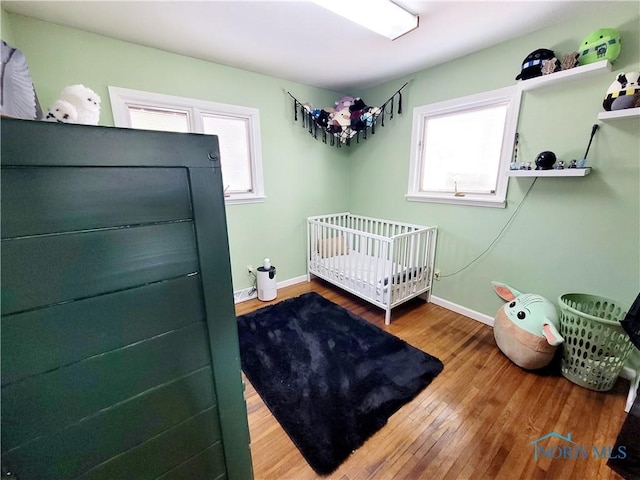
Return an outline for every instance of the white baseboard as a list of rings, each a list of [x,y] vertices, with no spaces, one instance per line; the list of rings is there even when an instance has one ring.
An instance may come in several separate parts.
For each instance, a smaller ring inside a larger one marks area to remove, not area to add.
[[[235,304],[257,298],[257,291],[252,288],[254,287],[250,287],[245,289],[234,291],[234,302]],[[285,280],[280,282],[276,282],[276,288],[282,288],[306,281],[307,281],[307,275],[305,275]]]
[[[463,306],[454,303],[437,296],[433,295],[431,297],[431,302],[442,307],[478,321],[485,324],[493,327],[494,323],[494,318],[482,313],[475,311]]]

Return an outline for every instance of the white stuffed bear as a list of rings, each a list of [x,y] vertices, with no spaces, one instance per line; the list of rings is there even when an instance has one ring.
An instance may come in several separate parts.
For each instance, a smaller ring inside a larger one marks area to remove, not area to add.
[[[93,90],[80,84],[76,84],[65,87],[62,91],[58,100],[51,107],[47,116],[47,120],[56,121],[62,121],[66,123],[75,123],[89,125],[97,125],[99,121],[101,99]],[[75,120],[64,121],[60,119],[56,113],[56,108],[59,108],[70,116],[68,118],[75,117]],[[75,115],[73,115],[70,106],[75,110]],[[55,120],[49,117],[52,116]]]
[[[44,119],[45,121],[63,123],[77,123],[78,114],[76,108],[68,102],[64,100],[56,100],[49,108],[46,116]]]

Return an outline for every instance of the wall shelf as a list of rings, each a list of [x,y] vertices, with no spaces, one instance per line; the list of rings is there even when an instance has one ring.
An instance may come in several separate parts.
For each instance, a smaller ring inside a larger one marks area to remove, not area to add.
[[[585,168],[567,168],[559,170],[554,169],[550,170],[507,170],[507,176],[512,177],[582,177],[588,175],[591,171],[591,167]]]
[[[612,111],[606,111],[598,113],[598,120],[605,121],[609,121],[627,118],[634,118],[632,117],[640,118],[640,107],[632,108],[620,110]]]
[[[518,84],[521,91],[527,91],[568,81],[574,81],[580,78],[585,78],[597,74],[611,71],[612,67],[611,63],[607,60],[602,61],[566,70],[521,81]]]

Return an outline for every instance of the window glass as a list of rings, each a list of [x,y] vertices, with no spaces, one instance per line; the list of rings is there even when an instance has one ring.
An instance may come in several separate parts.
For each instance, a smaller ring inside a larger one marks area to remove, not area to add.
[[[188,114],[184,112],[154,109],[132,106],[128,106],[129,113],[131,121],[131,127],[141,129],[164,131],[169,131],[187,133],[190,131],[189,127]]]
[[[222,175],[227,203],[247,203],[264,201],[259,113],[257,109],[251,108],[133,90],[116,87],[108,87],[115,123],[119,127],[217,135],[221,160]]]
[[[512,158],[521,92],[515,87],[507,88],[420,107],[414,108],[411,164],[407,200],[504,207],[506,198],[507,184],[506,170]]]
[[[251,160],[248,137],[248,123],[246,119],[203,114],[202,118],[205,133],[218,135],[221,159],[233,159],[233,162],[222,162],[222,173],[227,193],[240,192],[252,192]]]

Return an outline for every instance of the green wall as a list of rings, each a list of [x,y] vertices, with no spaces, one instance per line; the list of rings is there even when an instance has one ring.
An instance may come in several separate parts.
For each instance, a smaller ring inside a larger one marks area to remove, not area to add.
[[[7,13],[14,36],[15,46],[25,54],[43,110],[47,108],[67,85],[81,83],[93,89],[102,99],[101,125],[114,126],[107,87],[116,86],[258,108],[260,112],[265,190],[267,200],[263,203],[226,206],[234,290],[250,287],[252,282],[246,271],[246,264],[260,265],[264,257],[269,257],[278,269],[278,280],[285,280],[305,274],[306,230],[306,216],[347,210],[348,203],[348,166],[342,154],[314,139],[294,120],[292,100],[284,91],[289,91],[302,101],[310,101],[317,105],[332,105],[339,94],[271,77],[153,49],[37,20],[29,17]]]
[[[12,46],[14,40],[13,36],[13,32],[10,24],[8,14],[4,10],[0,9],[0,38]]]
[[[549,28],[368,90],[347,93],[361,96],[370,104],[382,103],[406,81],[411,83],[402,91],[404,112],[378,129],[374,138],[351,148],[333,149],[313,140],[293,118],[291,101],[283,89],[319,106],[331,105],[339,94],[237,69],[143,47],[8,13],[14,44],[25,53],[44,109],[67,84],[84,83],[103,97],[102,125],[113,125],[107,91],[109,85],[260,108],[266,195],[266,203],[226,207],[235,290],[251,285],[244,268],[268,255],[277,267],[280,282],[305,274],[305,218],[309,215],[349,210],[355,213],[439,226],[439,237],[436,263],[444,278],[435,284],[434,295],[492,317],[502,302],[489,286],[492,279],[508,283],[520,290],[539,293],[553,300],[560,294],[571,291],[596,293],[630,303],[640,290],[640,148],[638,119],[601,124],[588,156],[594,173],[584,178],[541,178],[536,182],[520,211],[490,252],[458,275],[446,277],[471,261],[489,245],[514,212],[533,180],[525,178],[510,179],[507,208],[502,209],[410,202],[406,201],[413,107],[514,84],[522,59],[531,51],[545,46],[561,54],[572,52],[587,34],[600,27],[618,27],[625,45],[611,73],[524,93],[519,128],[521,139],[519,158],[534,160],[538,152],[549,149],[565,160],[582,156],[606,90],[618,71],[638,70],[640,59],[640,22],[638,2],[606,2],[597,16],[577,17],[572,23]]]
[[[379,98],[408,80],[405,114],[381,130],[384,141],[363,145],[351,152],[350,210],[354,212],[440,227],[435,265],[444,277],[434,285],[434,295],[492,317],[503,303],[491,289],[490,280],[505,282],[522,291],[542,294],[554,302],[561,293],[576,292],[594,293],[631,304],[640,290],[640,147],[638,118],[606,123],[597,120],[606,91],[618,72],[638,70],[640,59],[640,5],[636,2],[607,2],[597,17],[578,17],[572,23],[548,28],[363,92],[363,98]],[[518,129],[520,136],[519,160],[534,160],[539,151],[552,150],[561,159],[583,158],[593,124],[600,124],[588,156],[593,173],[584,178],[541,178],[537,180],[524,204],[500,239],[487,254],[460,273],[447,277],[466,265],[488,247],[517,208],[534,179],[528,178],[510,178],[506,209],[410,202],[406,202],[413,108],[442,100],[512,85],[523,58],[536,48],[550,48],[559,56],[573,51],[590,32],[602,27],[618,28],[621,33],[623,49],[611,72],[524,93]]]

